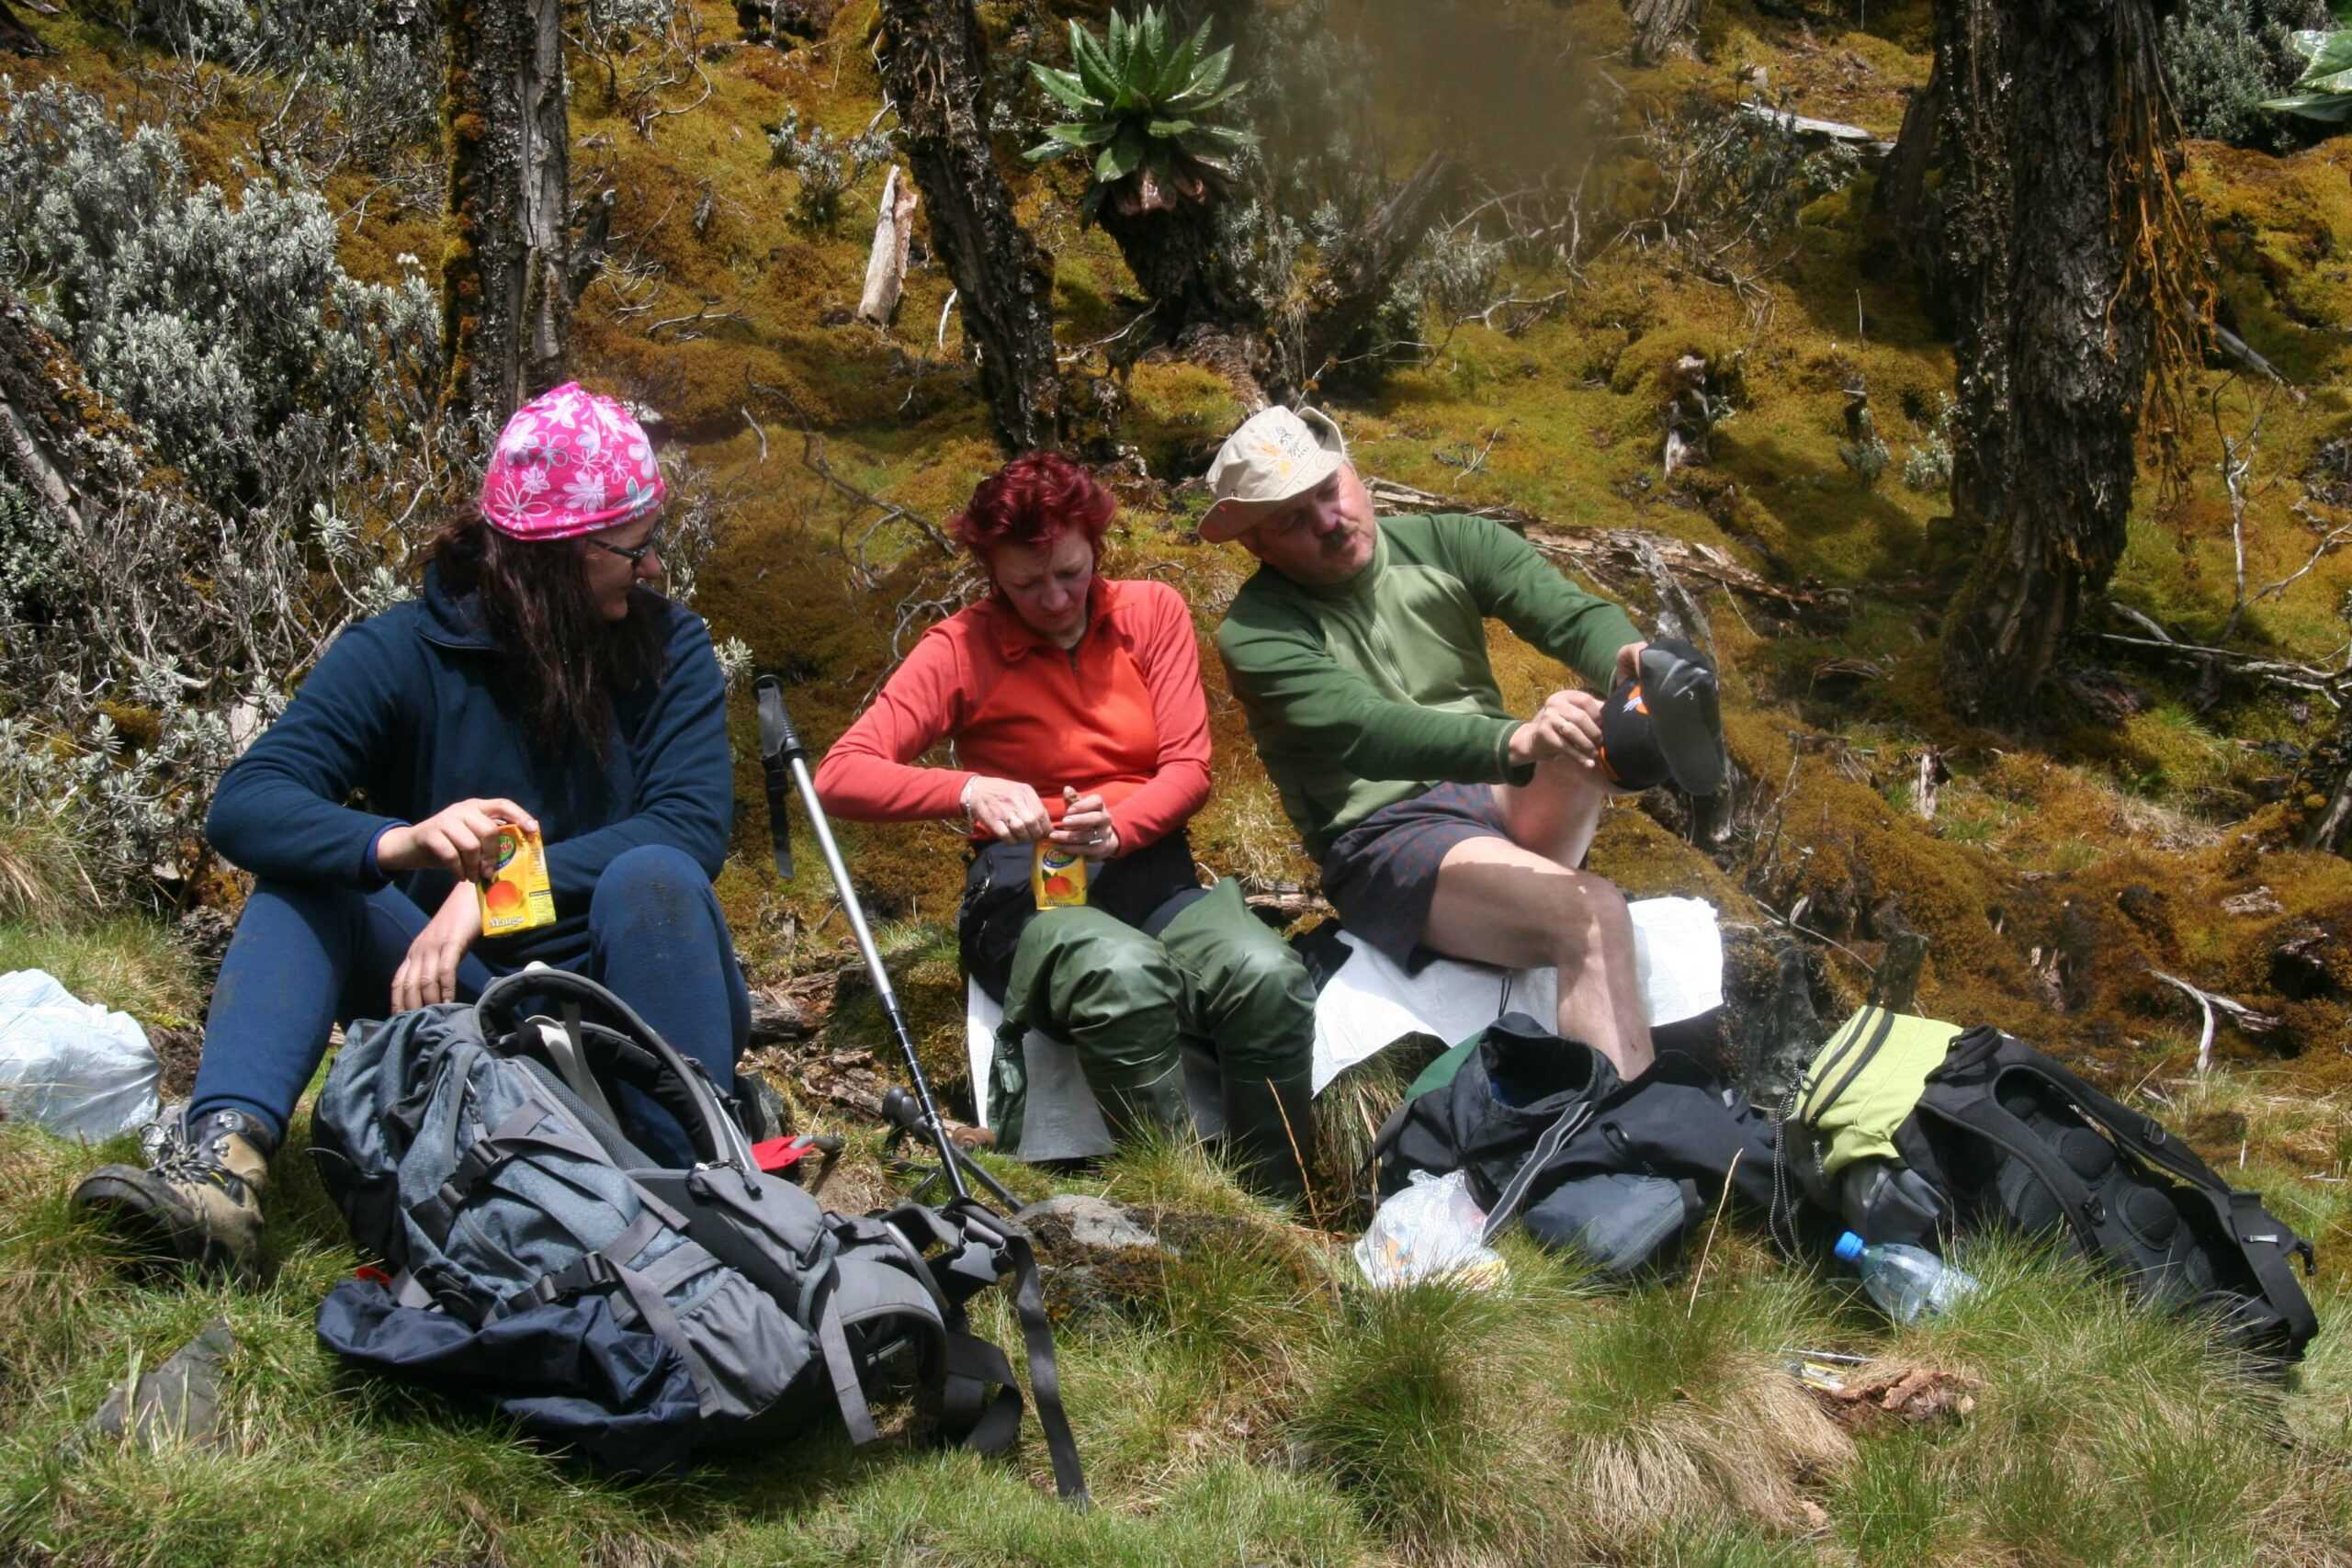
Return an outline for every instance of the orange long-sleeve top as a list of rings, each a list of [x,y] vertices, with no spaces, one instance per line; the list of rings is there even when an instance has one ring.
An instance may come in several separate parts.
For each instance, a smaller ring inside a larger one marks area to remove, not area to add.
[[[993,599],[967,607],[927,631],[870,705],[824,755],[814,779],[827,810],[852,820],[888,821],[951,818],[962,814],[961,793],[974,776],[1005,777],[1031,784],[1056,821],[1063,815],[1063,786],[1103,796],[1124,855],[1180,829],[1208,797],[1211,748],[1196,640],[1188,605],[1173,589],[1154,581],[1097,579],[1086,632],[1068,651],[1037,636],[1010,609]],[[944,739],[954,741],[958,767],[918,767],[913,761]]]

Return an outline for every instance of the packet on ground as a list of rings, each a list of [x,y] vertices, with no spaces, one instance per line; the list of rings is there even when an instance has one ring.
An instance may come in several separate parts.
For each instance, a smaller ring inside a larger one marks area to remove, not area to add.
[[[1369,1283],[1383,1290],[1446,1276],[1476,1288],[1487,1288],[1502,1281],[1506,1267],[1502,1258],[1481,1242],[1487,1217],[1466,1188],[1466,1173],[1456,1170],[1438,1178],[1416,1169],[1408,1186],[1380,1204],[1368,1233],[1354,1245],[1354,1257]]]
[[[139,1021],[128,1015],[78,1000],[52,976],[37,969],[0,974],[0,1113],[32,1122],[60,1135],[101,1140],[136,1128],[157,1116],[160,1064]]]

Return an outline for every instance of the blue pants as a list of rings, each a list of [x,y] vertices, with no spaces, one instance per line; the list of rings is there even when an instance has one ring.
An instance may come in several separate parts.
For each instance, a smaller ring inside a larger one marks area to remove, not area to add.
[[[301,886],[265,879],[256,885],[241,915],[213,995],[191,1108],[195,1115],[230,1107],[257,1116],[278,1140],[324,1054],[332,1025],[387,1013],[391,977],[430,917],[399,889]],[[706,875],[686,853],[665,846],[641,846],[615,857],[597,882],[589,911],[589,952],[568,966],[613,989],[679,1051],[700,1061],[722,1093],[733,1092],[735,1063],[749,1035],[749,998],[720,909]],[[631,1133],[656,1160],[684,1165],[694,1157],[675,1121],[634,1089],[624,1089],[621,1105]],[[459,999],[470,1000],[504,968],[484,963],[478,948],[462,958],[456,979]]]

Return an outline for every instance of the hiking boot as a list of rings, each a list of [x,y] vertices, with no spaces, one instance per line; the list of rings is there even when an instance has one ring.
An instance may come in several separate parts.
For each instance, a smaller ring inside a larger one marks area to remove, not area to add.
[[[1114,1077],[1091,1059],[1081,1058],[1081,1066],[1093,1090],[1105,1124],[1115,1143],[1122,1143],[1146,1128],[1157,1128],[1189,1138],[1196,1130],[1186,1091],[1184,1070],[1181,1059],[1171,1059],[1157,1076],[1141,1082],[1104,1082]],[[1172,1046],[1167,1055],[1176,1057]]]
[[[1311,1097],[1308,1078],[1304,1074],[1289,1080],[1227,1077],[1222,1086],[1226,1150],[1246,1186],[1265,1198],[1295,1208],[1306,1197],[1306,1179],[1303,1166],[1312,1145]]]
[[[234,1110],[216,1110],[190,1122],[185,1107],[174,1107],[141,1130],[141,1140],[149,1168],[107,1164],[84,1179],[73,1194],[74,1206],[108,1215],[115,1230],[153,1260],[183,1259],[208,1272],[228,1271],[251,1280],[259,1275],[263,1219],[258,1199],[267,1179],[267,1159],[275,1145],[254,1117]]]

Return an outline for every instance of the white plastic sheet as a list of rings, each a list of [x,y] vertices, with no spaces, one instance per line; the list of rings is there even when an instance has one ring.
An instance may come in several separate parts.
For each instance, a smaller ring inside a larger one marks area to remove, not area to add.
[[[1475,1033],[1504,1012],[1520,1010],[1549,1025],[1557,1009],[1557,973],[1549,967],[1510,971],[1440,958],[1413,975],[1343,931],[1340,939],[1351,953],[1317,995],[1312,1085],[1317,1093],[1339,1075],[1408,1034],[1420,1033],[1449,1046]],[[1722,1005],[1723,948],[1716,911],[1706,900],[1688,897],[1635,900],[1628,906],[1635,941],[1635,961],[1648,1022],[1658,1027],[1691,1018]]]
[[[160,1063],[141,1025],[130,1016],[80,1001],[46,971],[26,970],[0,975],[0,1110],[63,1135],[101,1140],[136,1128],[157,1116]]]

